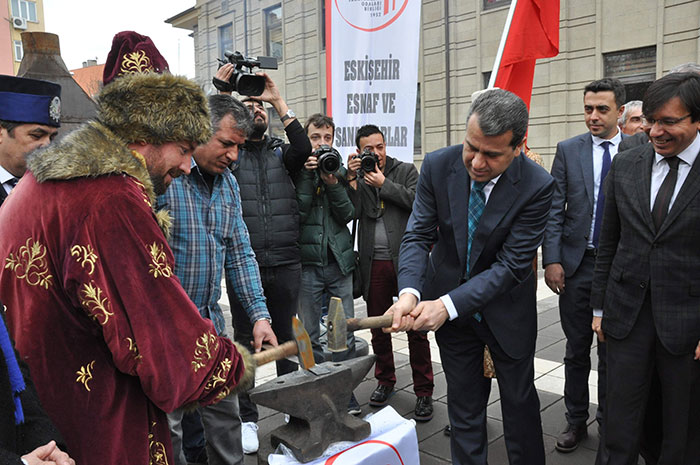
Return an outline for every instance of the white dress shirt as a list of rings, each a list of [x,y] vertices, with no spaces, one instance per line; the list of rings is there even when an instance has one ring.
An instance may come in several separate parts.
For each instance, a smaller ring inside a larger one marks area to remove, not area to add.
[[[592,153],[593,161],[593,172],[594,176],[593,195],[593,214],[589,232],[587,248],[594,248],[593,239],[598,197],[600,189],[603,160],[604,152],[604,148],[600,145],[604,142],[610,142],[608,149],[611,159],[611,163],[618,151],[619,145],[622,139],[619,129],[615,136],[610,139],[603,139],[591,134],[593,145]]]

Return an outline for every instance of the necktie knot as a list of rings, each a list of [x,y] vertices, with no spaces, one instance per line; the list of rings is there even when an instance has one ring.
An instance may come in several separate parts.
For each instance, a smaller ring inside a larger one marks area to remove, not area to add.
[[[472,188],[473,191],[476,192],[483,192],[483,190],[488,183],[488,181],[484,182],[482,182],[474,181]]]
[[[672,156],[674,157],[669,157],[665,158],[666,161],[670,168],[670,169],[674,170],[678,170],[678,168],[680,160],[677,156]]]
[[[609,141],[604,141],[599,145],[605,150],[607,150],[611,144],[611,142]]]

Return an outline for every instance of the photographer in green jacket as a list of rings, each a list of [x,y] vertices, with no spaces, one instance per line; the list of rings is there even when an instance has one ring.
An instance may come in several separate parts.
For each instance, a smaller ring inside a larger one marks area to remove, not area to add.
[[[317,113],[309,117],[304,128],[312,146],[313,151],[296,177],[296,191],[300,214],[300,240],[302,271],[299,314],[310,337],[316,361],[323,361],[323,351],[319,340],[321,315],[324,294],[340,298],[347,318],[354,318],[352,273],[354,268],[354,260],[352,238],[346,224],[354,218],[354,208],[346,190],[345,173],[340,154],[332,148],[335,126],[331,117]],[[348,351],[333,355],[333,360],[345,360],[355,357],[355,340],[352,333],[348,333]],[[347,411],[355,416],[362,412],[353,394]]]

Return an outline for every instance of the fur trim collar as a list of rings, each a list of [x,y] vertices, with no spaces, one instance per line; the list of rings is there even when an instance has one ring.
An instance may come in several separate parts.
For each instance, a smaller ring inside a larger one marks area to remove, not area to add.
[[[83,177],[95,177],[112,174],[126,174],[136,179],[142,186],[152,206],[155,206],[155,195],[152,182],[143,157],[135,154],[127,147],[127,143],[99,122],[90,121],[78,129],[68,134],[59,142],[29,155],[27,165],[39,183],[52,180],[68,180]],[[154,212],[159,225],[167,237],[169,232],[170,220],[168,212]]]

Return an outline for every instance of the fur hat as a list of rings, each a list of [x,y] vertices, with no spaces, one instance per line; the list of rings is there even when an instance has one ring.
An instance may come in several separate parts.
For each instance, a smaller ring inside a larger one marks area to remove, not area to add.
[[[147,73],[125,75],[105,86],[97,97],[99,121],[128,143],[143,142],[159,145],[170,142],[186,141],[205,144],[211,136],[211,128],[207,102],[202,90],[193,82],[183,77],[166,74]]]
[[[105,86],[118,77],[128,74],[154,72],[159,74],[169,70],[167,61],[160,53],[151,39],[147,36],[142,35],[132,31],[123,31],[116,34],[113,39],[112,45],[105,64],[103,74],[103,82]]]

